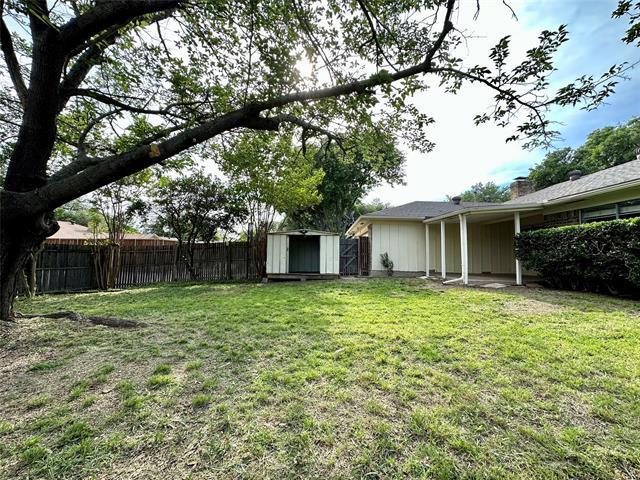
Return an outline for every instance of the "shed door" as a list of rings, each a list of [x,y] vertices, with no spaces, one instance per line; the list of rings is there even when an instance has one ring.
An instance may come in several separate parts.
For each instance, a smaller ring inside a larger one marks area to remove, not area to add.
[[[291,235],[289,238],[289,273],[320,273],[320,236],[305,236]]]

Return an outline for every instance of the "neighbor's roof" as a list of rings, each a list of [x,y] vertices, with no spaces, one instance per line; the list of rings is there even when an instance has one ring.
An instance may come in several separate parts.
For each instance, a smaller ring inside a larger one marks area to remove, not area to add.
[[[93,234],[90,228],[86,226],[66,221],[58,221],[60,228],[56,233],[49,237],[49,239],[66,240],[89,240],[93,239]],[[176,239],[158,236],[154,234],[132,233],[124,233],[124,240],[153,240],[176,241]],[[107,233],[102,233],[97,236],[102,239],[107,237]]]
[[[462,209],[472,207],[483,207],[497,205],[501,203],[479,202],[460,202],[460,204],[456,204],[452,202],[438,201],[415,201],[399,206],[389,208],[361,216],[364,219],[370,218],[374,219],[379,218],[399,219],[403,218],[410,219],[422,219],[434,217]]]
[[[636,183],[640,184],[640,159],[638,159],[591,174],[585,176],[573,181],[569,180],[517,198],[505,203],[510,204],[533,203],[541,203],[553,201],[560,201],[564,198],[582,194],[597,193],[597,191],[614,187],[623,187],[628,184],[632,185]]]

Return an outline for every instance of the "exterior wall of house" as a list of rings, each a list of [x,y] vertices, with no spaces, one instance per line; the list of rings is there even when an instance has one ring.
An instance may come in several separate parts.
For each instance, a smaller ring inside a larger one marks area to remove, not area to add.
[[[512,220],[503,222],[488,224],[468,223],[468,240],[469,274],[489,273],[498,274],[515,274],[515,260],[513,244],[514,232],[514,224]],[[458,223],[446,224],[445,236],[446,246],[446,265],[447,273],[461,273],[460,231]],[[440,233],[440,224],[430,225],[430,265],[432,270],[441,274]]]
[[[419,221],[376,222],[372,226],[370,234],[371,240],[371,276],[384,276],[386,273],[380,262],[380,255],[386,252],[394,263],[394,276],[416,276],[423,275],[425,270],[425,225]],[[515,260],[513,248],[514,227],[513,220],[499,223],[485,225],[468,223],[469,272],[473,274],[489,273],[500,274],[515,274]],[[446,244],[446,264],[448,273],[461,273],[460,233],[458,223],[446,224],[445,240]],[[441,272],[440,242],[440,224],[430,225],[430,266],[433,272]]]
[[[387,275],[380,261],[380,255],[386,252],[394,263],[394,274],[399,276],[406,275],[418,276],[424,275],[425,263],[425,227],[421,221],[375,221],[371,226],[370,234],[371,242],[371,276]]]
[[[558,205],[554,205],[544,208],[542,213],[533,218],[523,219],[523,228],[541,228],[580,224],[580,211],[584,209],[627,201],[640,199],[640,187],[633,187],[631,188],[623,189],[613,192],[593,196],[587,199]]]

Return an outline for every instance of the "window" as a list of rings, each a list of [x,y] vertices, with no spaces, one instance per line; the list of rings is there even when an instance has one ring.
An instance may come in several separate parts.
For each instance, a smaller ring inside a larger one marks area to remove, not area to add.
[[[602,221],[627,218],[640,217],[640,199],[636,200],[627,201],[615,204],[604,205],[581,210],[581,223],[586,223],[598,221]]]
[[[619,218],[625,218],[640,217],[640,200],[634,200],[632,201],[623,202],[619,204]]]

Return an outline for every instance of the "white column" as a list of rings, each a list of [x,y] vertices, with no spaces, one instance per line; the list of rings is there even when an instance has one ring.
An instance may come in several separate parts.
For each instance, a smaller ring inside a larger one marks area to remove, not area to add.
[[[429,278],[430,266],[430,249],[429,224],[425,224],[425,276]]]
[[[516,276],[516,285],[522,285],[522,267],[520,261],[516,258],[515,262]],[[514,227],[515,235],[519,234],[521,230],[520,217],[520,213],[515,211],[514,216]]]
[[[466,215],[459,214],[460,234],[461,256],[461,276],[463,284],[467,285],[469,281],[468,280],[468,248],[467,225],[467,219]]]
[[[445,232],[445,223],[442,219],[440,223],[440,227],[441,233],[440,231],[441,251],[441,270],[442,278],[446,280],[446,248],[445,243],[446,245]]]

